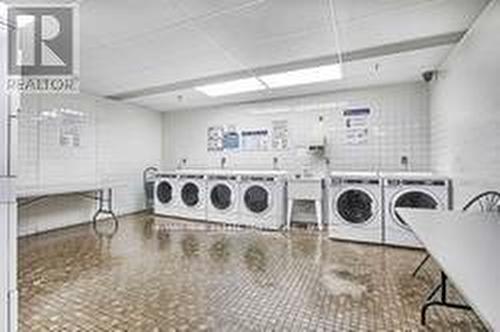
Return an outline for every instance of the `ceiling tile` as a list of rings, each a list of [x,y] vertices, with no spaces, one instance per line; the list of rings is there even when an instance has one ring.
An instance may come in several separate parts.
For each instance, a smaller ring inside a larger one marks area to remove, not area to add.
[[[475,1],[465,0],[420,0],[410,1],[406,0],[401,2],[377,0],[373,2],[386,3],[386,6],[382,6],[380,11],[374,10],[370,12],[369,8],[374,7],[370,0],[357,0],[352,2],[348,0],[339,0],[338,10],[339,16],[345,18],[339,21],[340,40],[342,51],[349,51],[430,36],[459,31],[466,30],[484,6],[488,0],[479,0]],[[366,15],[357,7],[366,8]]]
[[[173,0],[150,0],[146,1],[128,0],[109,0],[101,1],[86,1],[82,3],[80,14],[81,20],[82,42],[86,49],[105,46],[110,46],[116,43],[121,43],[127,40],[134,39],[141,39],[145,36],[153,34],[183,19],[182,12],[178,11]]]

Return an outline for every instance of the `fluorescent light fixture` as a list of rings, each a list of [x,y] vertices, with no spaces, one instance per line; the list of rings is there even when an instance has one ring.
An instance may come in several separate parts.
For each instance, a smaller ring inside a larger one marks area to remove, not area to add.
[[[287,87],[291,86],[308,84],[328,81],[333,80],[338,80],[342,78],[342,73],[340,64],[334,64],[330,65],[326,65],[317,67],[295,70],[279,73],[261,76],[259,77],[268,87],[273,88]]]
[[[266,86],[255,77],[241,79],[220,83],[207,85],[195,87],[196,90],[201,92],[211,97],[215,97],[234,94],[242,93],[246,92],[257,91],[266,89]]]

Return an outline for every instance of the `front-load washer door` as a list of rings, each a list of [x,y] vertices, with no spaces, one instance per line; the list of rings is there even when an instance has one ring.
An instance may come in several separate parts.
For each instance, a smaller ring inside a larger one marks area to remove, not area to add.
[[[270,195],[268,191],[265,187],[256,184],[251,186],[247,188],[244,194],[244,203],[246,208],[250,211],[257,214],[263,213],[270,208]]]
[[[211,203],[217,210],[224,211],[230,208],[233,204],[232,199],[232,190],[227,184],[223,183],[218,183],[212,187],[210,194],[210,199]]]
[[[181,193],[181,197],[182,201],[186,206],[190,207],[194,207],[200,202],[199,193],[200,190],[196,184],[192,182],[187,182],[182,186]]]
[[[391,210],[391,214],[396,224],[401,227],[408,229],[409,227],[406,223],[396,212],[396,208],[409,208],[432,209],[438,209],[440,205],[438,201],[434,195],[429,192],[418,190],[408,190],[403,192],[402,192],[394,198],[392,203]]]
[[[335,209],[344,222],[353,226],[363,226],[369,223],[374,219],[376,206],[374,199],[368,191],[356,188],[345,190],[339,194],[335,202]]]
[[[171,184],[167,181],[162,181],[157,185],[156,190],[156,196],[159,202],[163,204],[167,204],[171,203],[173,196],[173,188]]]

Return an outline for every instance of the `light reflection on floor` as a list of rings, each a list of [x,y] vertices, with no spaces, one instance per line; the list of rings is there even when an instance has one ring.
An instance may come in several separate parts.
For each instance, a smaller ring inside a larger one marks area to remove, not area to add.
[[[411,271],[424,253],[417,251],[332,241],[323,234],[296,229],[291,233],[268,232],[240,229],[223,229],[219,226],[141,215],[122,218],[117,234],[112,237],[97,237],[89,225],[49,233],[22,239],[19,246],[20,320],[21,331],[186,331],[200,330],[221,331],[406,331],[425,330],[419,323],[420,303],[439,273],[432,263],[416,278],[411,277]],[[468,331],[485,329],[473,313],[439,308],[429,310],[428,322],[430,331]]]

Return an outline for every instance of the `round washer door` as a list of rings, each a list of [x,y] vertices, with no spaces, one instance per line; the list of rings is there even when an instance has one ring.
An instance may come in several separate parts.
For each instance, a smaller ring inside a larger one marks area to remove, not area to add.
[[[200,201],[199,196],[199,189],[198,187],[195,183],[189,182],[185,184],[184,184],[181,190],[181,196],[183,203],[187,206],[192,207],[196,206],[199,202]]]
[[[171,202],[173,197],[173,188],[171,184],[167,181],[162,181],[157,185],[156,190],[156,196],[159,202],[163,204],[167,204]]]
[[[418,190],[409,190],[401,193],[394,198],[392,203],[391,212],[393,219],[396,223],[398,225],[405,228],[409,228],[405,221],[396,213],[396,208],[410,208],[433,209],[437,209],[439,206],[439,202],[432,193],[424,191]]]
[[[374,218],[375,215],[376,203],[372,195],[366,190],[355,188],[345,190],[338,195],[336,200],[334,203],[334,207],[338,214],[344,222],[354,225],[358,225],[361,226],[371,222]]]
[[[260,185],[252,185],[245,190],[244,197],[244,201],[246,208],[250,211],[254,213],[262,213],[270,208],[270,195],[267,189]]]
[[[218,183],[212,187],[210,194],[210,200],[212,205],[218,210],[227,210],[232,204],[232,189],[227,184],[223,183]]]

